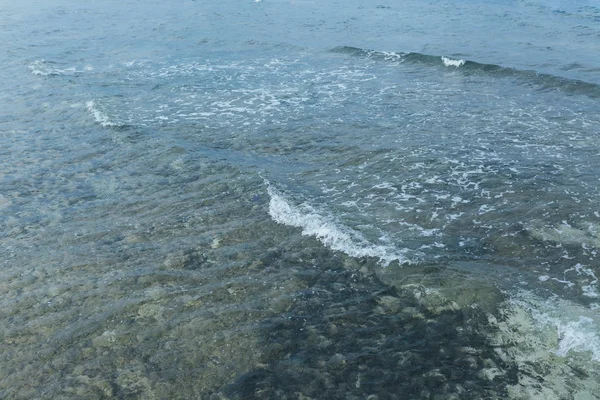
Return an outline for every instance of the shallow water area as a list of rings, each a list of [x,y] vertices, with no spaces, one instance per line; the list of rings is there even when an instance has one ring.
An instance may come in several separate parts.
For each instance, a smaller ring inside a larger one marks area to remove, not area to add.
[[[0,398],[28,398],[385,399],[468,399],[493,398],[597,399],[600,392],[600,303],[598,253],[600,246],[598,103],[600,96],[597,7],[586,2],[441,2],[323,3],[311,1],[173,2],[65,2],[11,1],[0,12],[0,49],[8,58],[0,79],[0,170]]]

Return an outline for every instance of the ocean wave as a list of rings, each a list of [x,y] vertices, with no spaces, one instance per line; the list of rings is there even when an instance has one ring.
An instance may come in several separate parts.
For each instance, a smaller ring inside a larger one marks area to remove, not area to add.
[[[30,64],[28,67],[30,71],[33,75],[42,76],[60,76],[58,75],[72,76],[80,74],[84,72],[94,70],[90,65],[83,70],[79,70],[73,67],[66,68],[64,69],[58,68],[54,62],[47,61],[43,59],[39,59]]]
[[[438,56],[412,52],[387,52],[358,48],[350,46],[339,46],[330,50],[331,52],[383,61],[392,61],[396,62],[428,65],[434,67],[457,67],[457,71],[469,75],[489,75],[495,77],[512,77],[523,83],[536,86],[542,90],[555,90],[570,94],[583,95],[593,98],[600,98],[600,85],[575,79],[567,78],[531,70],[524,70],[493,64],[480,63],[475,61],[449,58],[445,56]]]
[[[86,104],[87,109],[93,116],[95,121],[104,127],[122,128],[127,126],[126,124],[118,123],[113,121],[103,112],[99,109],[94,101],[88,101]]]
[[[306,203],[299,206],[294,206],[280,193],[270,183],[266,182],[270,198],[269,213],[275,222],[289,226],[302,228],[302,235],[313,236],[326,246],[333,250],[342,252],[352,257],[359,258],[371,257],[379,259],[381,264],[386,266],[395,261],[401,264],[408,264],[413,262],[407,257],[408,249],[398,250],[392,247],[374,244],[365,239],[361,233],[340,224],[331,218],[318,213],[313,207]]]

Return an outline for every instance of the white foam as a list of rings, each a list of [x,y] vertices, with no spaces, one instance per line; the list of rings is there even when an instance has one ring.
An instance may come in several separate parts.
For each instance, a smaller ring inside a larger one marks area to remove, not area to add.
[[[381,52],[381,53],[386,61],[393,61],[402,62],[404,61],[405,53],[387,52]]]
[[[600,248],[600,236],[596,225],[588,224],[586,229],[571,226],[564,221],[559,226],[542,226],[540,221],[535,221],[527,229],[531,236],[539,240],[553,242],[561,245],[577,245],[590,252],[596,255],[596,250]],[[593,269],[577,262],[573,267],[568,268],[563,271],[562,277],[549,277],[540,281],[544,282],[550,280],[563,284],[570,288],[577,285],[581,289],[582,295],[591,298],[596,298],[600,297],[598,286],[599,279]],[[574,258],[565,251],[561,258],[569,260]]]
[[[559,336],[559,346],[555,354],[565,357],[571,351],[591,351],[593,361],[600,361],[600,348],[597,342],[597,335],[593,335],[597,330],[596,325],[592,319],[584,316],[579,316],[578,320],[574,321],[565,322],[554,320],[553,321],[557,328]]]
[[[600,295],[596,286],[598,282],[598,278],[596,277],[595,273],[591,268],[587,268],[578,262],[574,267],[565,270],[564,272],[565,278],[568,273],[575,272],[579,276],[580,276],[579,280],[583,279],[590,280],[589,284],[581,286],[583,296],[595,298],[600,297]],[[584,277],[588,277],[587,279]]]
[[[52,69],[48,68],[44,60],[37,60],[28,66],[28,67],[32,74],[40,76],[47,76],[52,75]]]
[[[444,56],[441,57],[441,58],[445,66],[450,67],[450,66],[457,67],[457,68],[465,64],[465,60],[460,59],[458,60],[451,59]]]
[[[373,186],[374,189],[386,189],[394,191],[397,191],[397,187],[396,189],[392,184],[388,182],[386,182]]]
[[[442,234],[439,229],[433,228],[435,229],[428,229],[424,228],[417,224],[413,224],[402,221],[397,221],[398,225],[405,226],[408,230],[413,231],[420,232],[421,236],[427,237],[436,236],[441,236]]]
[[[594,285],[583,285],[581,286],[582,292],[582,294],[587,297],[596,298],[600,297],[600,294],[597,287]]]
[[[478,213],[480,215],[493,211],[497,208],[496,207],[484,204],[485,205],[480,206]]]
[[[542,328],[555,330],[557,339],[554,347],[546,350],[564,358],[573,353],[588,353],[592,362],[600,362],[600,329],[598,315],[594,310],[560,298],[553,298],[545,301],[529,293],[521,293],[511,300],[513,305],[525,309]]]
[[[516,384],[507,386],[509,399],[541,399],[556,400],[569,398],[576,399],[591,399],[597,391],[600,372],[600,337],[597,331],[599,320],[597,312],[594,307],[586,307],[573,302],[556,297],[542,298],[528,291],[521,291],[509,294],[508,307],[502,314],[502,318],[488,317],[488,321],[495,329],[490,331],[489,339],[500,358],[516,365]]]
[[[96,122],[100,124],[105,127],[118,127],[119,124],[112,122],[107,115],[102,112],[96,108],[94,101],[88,101],[86,104],[88,110],[93,116]]]
[[[333,221],[333,219],[319,214],[313,207],[306,203],[298,207],[294,206],[280,193],[267,182],[270,199],[269,208],[269,215],[278,223],[303,229],[301,234],[315,237],[325,245],[333,250],[342,252],[350,256],[358,258],[369,257],[378,258],[385,267],[395,260],[402,264],[412,262],[406,256],[407,249],[399,251],[393,247],[373,244],[366,240],[360,233]]]
[[[29,70],[33,75],[44,76],[67,75],[74,75],[82,72],[72,67],[65,69],[60,69],[52,66],[52,64],[42,59],[36,60],[28,66]],[[94,68],[91,67],[86,67],[86,72]]]

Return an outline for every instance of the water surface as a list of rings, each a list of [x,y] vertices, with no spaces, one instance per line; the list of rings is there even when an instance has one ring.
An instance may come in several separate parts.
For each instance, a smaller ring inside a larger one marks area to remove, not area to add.
[[[598,253],[600,246],[599,182],[600,8],[593,1],[501,1],[367,2],[261,1],[105,2],[91,4],[10,0],[0,11],[2,61],[0,107],[0,398],[380,398],[499,398],[598,399],[600,371]]]

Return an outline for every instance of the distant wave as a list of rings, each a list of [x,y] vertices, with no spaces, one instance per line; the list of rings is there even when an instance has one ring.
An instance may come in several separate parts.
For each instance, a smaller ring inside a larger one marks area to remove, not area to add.
[[[294,206],[279,192],[267,182],[268,187],[268,193],[270,197],[269,213],[273,220],[281,224],[301,228],[303,235],[314,236],[326,246],[336,251],[340,251],[352,257],[359,258],[369,257],[378,258],[382,264],[386,266],[395,261],[401,264],[412,262],[405,256],[405,252],[386,246],[372,244],[368,241],[358,232],[337,223],[330,218],[320,214],[309,205],[305,203],[299,207]]]
[[[384,61],[390,61],[406,63],[455,68],[465,74],[470,75],[481,74],[496,77],[513,77],[525,83],[537,86],[542,90],[557,90],[569,94],[583,95],[593,98],[600,98],[600,85],[575,79],[571,79],[529,70],[523,70],[492,64],[486,64],[468,60],[454,59],[443,56],[437,56],[411,52],[384,52],[347,46],[340,46],[330,50],[331,52]]]
[[[57,76],[61,75],[72,76],[80,74],[84,72],[93,70],[93,68],[88,66],[83,70],[77,70],[76,68],[72,67],[62,69],[57,67],[56,63],[48,61],[41,59],[39,59],[30,64],[28,67],[30,71],[33,75],[44,76]]]

